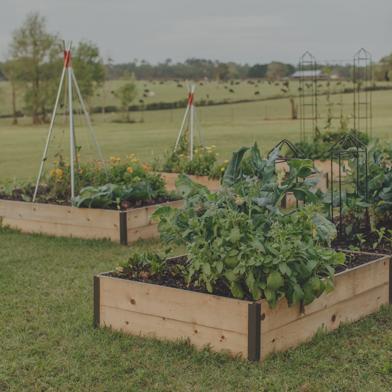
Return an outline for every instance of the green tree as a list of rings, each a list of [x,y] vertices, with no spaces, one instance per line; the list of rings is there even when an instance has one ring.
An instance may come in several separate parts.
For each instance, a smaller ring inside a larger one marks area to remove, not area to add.
[[[377,65],[376,64],[375,71],[375,76],[377,80],[384,81],[391,81],[392,79],[392,54],[389,55],[384,57],[383,57]]]
[[[98,46],[91,42],[87,41],[80,41],[76,49],[72,51],[72,64],[82,95],[87,102],[95,93],[97,88],[101,86],[105,80],[105,67],[102,59],[100,56],[100,52]]]
[[[272,81],[281,79],[289,74],[289,68],[286,64],[278,62],[270,62],[272,63],[268,64],[267,69],[266,76],[268,80]]]
[[[127,76],[126,79],[125,83],[115,91],[115,96],[120,100],[123,111],[126,113],[126,121],[130,123],[129,107],[130,105],[136,97],[137,95],[137,88],[134,79],[133,75],[132,77]]]
[[[10,48],[11,60],[16,62],[23,67],[24,73],[17,73],[17,81],[25,84],[25,104],[32,116],[33,124],[39,124],[45,117],[45,108],[48,102],[49,96],[49,87],[55,80],[54,76],[57,71],[60,64],[59,57],[60,52],[58,36],[46,32],[46,19],[37,13],[31,13],[26,18],[22,26],[14,32]],[[42,113],[42,118],[39,117]]]
[[[17,96],[23,87],[20,81],[22,77],[23,73],[23,63],[19,60],[13,60],[11,59],[2,64],[1,71],[5,78],[10,83],[11,89],[11,102],[13,118],[13,123],[15,126],[18,122]]]

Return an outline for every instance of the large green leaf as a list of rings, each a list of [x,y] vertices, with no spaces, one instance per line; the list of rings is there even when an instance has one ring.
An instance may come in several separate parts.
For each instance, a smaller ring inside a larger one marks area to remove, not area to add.
[[[244,156],[244,155],[249,148],[247,147],[241,147],[238,151],[234,152],[233,151],[232,157],[226,169],[222,180],[222,184],[225,186],[230,186],[234,184],[240,177],[241,171],[241,163]]]

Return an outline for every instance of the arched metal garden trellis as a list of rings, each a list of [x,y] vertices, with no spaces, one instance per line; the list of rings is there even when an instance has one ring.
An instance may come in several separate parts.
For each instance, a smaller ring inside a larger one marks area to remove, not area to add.
[[[369,51],[363,48],[362,48],[356,52],[353,58],[353,113],[354,129],[372,135],[372,99],[373,77],[373,72],[372,57]]]
[[[300,136],[301,140],[305,140],[309,134],[313,134],[316,132],[318,124],[318,75],[319,71],[315,57],[307,50],[300,58],[298,67],[299,73],[299,90],[300,112]]]
[[[360,159],[362,154],[364,161],[364,183],[363,196],[366,202],[368,198],[368,157],[367,146],[355,136],[349,134],[344,136],[330,149],[331,171],[330,191],[331,199],[330,214],[332,222],[334,219],[334,209],[338,207],[339,211],[338,239],[344,239],[343,222],[343,207],[344,199],[343,195],[348,190],[343,188],[344,185],[346,189],[349,184],[343,182],[342,165],[344,160],[354,160],[356,169],[354,183],[354,195],[358,197],[360,189],[360,178],[361,174]],[[335,190],[333,164],[334,160],[338,160],[339,174],[337,180],[338,194],[336,199],[335,195]]]
[[[283,139],[273,147],[269,152],[267,156],[269,157],[270,156],[272,152],[277,150],[281,151],[284,146],[287,146],[292,155],[289,156],[279,155],[279,156],[275,161],[276,163],[283,162],[284,162],[290,159],[297,158],[303,158],[303,152],[293,144],[290,140],[286,139]]]

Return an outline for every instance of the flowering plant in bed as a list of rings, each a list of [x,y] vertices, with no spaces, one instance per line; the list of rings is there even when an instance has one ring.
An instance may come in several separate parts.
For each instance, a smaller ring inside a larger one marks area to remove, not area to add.
[[[80,190],[73,203],[78,207],[105,208],[127,208],[159,203],[165,201],[172,200],[173,196],[165,190],[164,182],[159,175],[151,172],[150,166],[139,161],[133,154],[123,161],[117,157],[111,157],[105,168],[100,162],[79,163],[76,170],[76,188]],[[37,197],[38,202],[70,205],[70,167],[60,154],[45,179],[45,184],[41,185]],[[0,198],[27,201],[31,201],[35,187],[31,182],[20,186],[7,186],[0,190]]]
[[[133,255],[129,262],[123,265],[118,273],[137,280],[155,282],[232,297],[257,300],[265,297],[272,308],[280,298],[285,297],[289,304],[303,303],[308,304],[327,290],[332,289],[335,267],[345,262],[345,256],[329,247],[336,234],[335,226],[323,216],[317,203],[318,197],[311,193],[306,181],[298,182],[297,178],[305,178],[311,169],[311,163],[306,160],[290,160],[290,171],[283,179],[276,175],[273,155],[269,160],[262,160],[257,145],[250,150],[255,172],[252,176],[241,174],[241,161],[248,148],[243,148],[234,153],[223,178],[223,190],[214,193],[181,175],[177,183],[178,189],[185,199],[185,207],[177,210],[166,206],[157,210],[155,215],[159,220],[159,228],[162,240],[170,244],[179,245],[186,249],[187,258],[169,259],[158,255]],[[301,197],[305,197],[315,203],[285,212],[279,207],[282,199],[287,192],[295,192]]]
[[[166,155],[165,160],[161,166],[158,164],[158,169],[164,172],[174,173],[178,173],[201,176],[207,176],[212,179],[220,179],[222,176],[228,161],[225,161],[221,163],[218,162],[218,154],[216,151],[216,146],[195,146],[193,153],[193,158],[191,161],[188,156],[189,148],[187,144],[182,141],[181,142],[177,150]]]

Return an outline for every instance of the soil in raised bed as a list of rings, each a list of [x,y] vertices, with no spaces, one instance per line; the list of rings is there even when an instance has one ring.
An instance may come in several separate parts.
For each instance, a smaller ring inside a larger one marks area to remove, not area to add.
[[[108,276],[124,279],[153,284],[210,294],[204,286],[200,286],[193,282],[188,284],[182,272],[183,268],[189,261],[184,255],[167,260],[166,269],[160,274],[153,274],[149,271],[126,268],[112,272],[107,273]],[[346,264],[339,266],[335,269],[336,273],[342,272],[359,266],[375,260],[381,257],[379,254],[366,254],[347,251],[343,251],[346,255]],[[229,287],[222,281],[217,281],[212,294],[225,297],[233,298]],[[243,299],[251,301],[253,300],[249,295]]]
[[[389,240],[386,238],[381,239],[381,241],[378,239],[376,233],[372,232],[363,232],[362,235],[363,240],[360,244],[357,242],[347,239],[336,240],[333,245],[335,248],[346,249],[358,249],[358,251],[388,255],[392,255],[392,240]]]

